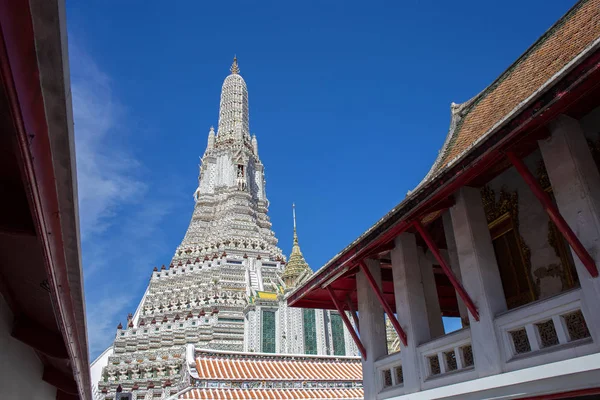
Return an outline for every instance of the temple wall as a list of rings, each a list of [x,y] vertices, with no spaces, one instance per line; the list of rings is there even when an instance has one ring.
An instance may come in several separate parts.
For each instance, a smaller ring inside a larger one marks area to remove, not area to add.
[[[13,315],[3,297],[0,294],[0,349],[2,349],[2,357],[0,357],[0,387],[1,393],[0,397],[4,399],[33,399],[40,400],[47,399],[52,400],[56,399],[57,389],[43,381],[42,382],[43,366],[36,354],[30,347],[14,339],[11,335]]]
[[[530,249],[531,258],[530,277],[540,299],[560,293],[564,288],[556,266],[560,266],[561,261],[548,241],[548,226],[549,218],[537,199],[514,168],[510,168],[487,184],[495,191],[497,200],[503,187],[510,193],[516,191],[518,192],[519,224],[519,231],[525,243]],[[536,175],[538,164],[541,160],[540,151],[536,151],[524,160],[530,171]]]
[[[548,219],[547,215],[529,188],[518,174],[515,169],[511,168],[497,177],[488,184],[495,192],[497,200],[501,190],[504,186],[509,192],[518,191],[519,217],[519,227],[520,233],[531,252],[531,277],[540,299],[557,294],[563,290],[563,283],[556,267],[561,265],[561,261],[548,241]],[[600,141],[600,106],[579,120],[587,138],[594,142]],[[524,160],[530,170],[536,176],[541,157],[539,149]]]

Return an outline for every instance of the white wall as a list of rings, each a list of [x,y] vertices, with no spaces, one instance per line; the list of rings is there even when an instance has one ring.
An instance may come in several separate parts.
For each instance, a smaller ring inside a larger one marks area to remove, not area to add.
[[[49,399],[54,400],[56,397],[56,388],[42,381],[43,366],[34,351],[29,347],[13,338],[10,333],[12,329],[13,315],[3,297],[0,294],[0,383],[1,397],[4,399],[29,399],[27,400]]]

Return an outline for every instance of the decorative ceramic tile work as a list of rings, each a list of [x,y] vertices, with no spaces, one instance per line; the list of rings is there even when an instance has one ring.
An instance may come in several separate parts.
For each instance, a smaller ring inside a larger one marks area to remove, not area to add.
[[[510,332],[511,337],[513,342],[516,354],[521,354],[526,353],[531,351],[531,347],[525,328],[523,328]]]
[[[591,336],[581,310],[576,311],[562,316],[564,320],[567,331],[569,336],[569,340],[572,341],[587,338]]]

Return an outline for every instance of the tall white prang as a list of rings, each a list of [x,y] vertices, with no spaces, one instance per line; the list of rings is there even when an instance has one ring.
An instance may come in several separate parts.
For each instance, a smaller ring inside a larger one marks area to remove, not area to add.
[[[300,249],[294,218],[294,242],[289,264],[278,245],[267,213],[269,204],[266,196],[264,167],[259,157],[257,137],[250,134],[248,96],[247,88],[235,58],[222,87],[217,131],[210,127],[207,146],[201,159],[198,186],[194,193],[194,209],[188,229],[169,266],[155,267],[148,287],[135,313],[128,316],[126,324],[119,324],[113,345],[92,364],[92,376],[100,378],[93,386],[100,399],[113,398],[119,385],[126,389],[146,393],[161,391],[161,396],[175,392],[186,385],[185,347],[190,344],[199,349],[256,353],[311,354],[325,356],[357,355],[356,347],[337,313],[325,310],[306,310],[287,307],[285,299],[289,292],[313,274]]]

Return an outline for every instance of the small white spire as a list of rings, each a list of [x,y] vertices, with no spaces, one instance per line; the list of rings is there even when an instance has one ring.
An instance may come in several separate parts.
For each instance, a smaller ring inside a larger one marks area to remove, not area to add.
[[[211,126],[209,132],[208,139],[208,143],[207,147],[208,149],[212,149],[214,147],[215,139],[215,133],[214,128],[215,127]]]
[[[295,207],[295,203],[292,204],[293,212],[293,226],[295,232],[296,229],[296,218]]]
[[[253,134],[252,137],[252,144],[254,151],[255,155],[258,156],[258,148],[257,139],[255,134]]]

